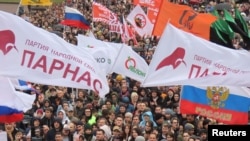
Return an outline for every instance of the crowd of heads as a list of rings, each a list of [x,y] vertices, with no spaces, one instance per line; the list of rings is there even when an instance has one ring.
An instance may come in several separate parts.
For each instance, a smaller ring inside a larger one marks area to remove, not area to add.
[[[90,90],[62,87],[47,85],[33,84],[34,90],[26,92],[37,96],[31,109],[25,113],[23,121],[14,123],[3,123],[1,129],[7,132],[8,141],[109,141],[203,141],[207,141],[208,125],[215,124],[222,124],[213,119],[193,114],[184,114],[180,113],[180,107],[179,103],[181,86],[168,86],[144,88],[140,86],[140,82],[134,80],[118,74],[112,74],[108,76],[108,83],[111,91],[102,99],[97,93]],[[88,0],[66,0],[65,2],[53,5],[45,8],[33,7],[29,7],[21,13],[18,14],[26,20],[36,26],[54,33],[71,43],[77,45],[77,40],[76,36],[79,34],[88,35],[89,31],[83,30],[78,28],[59,25],[64,18],[64,5],[76,8],[83,13],[86,19],[90,22],[91,30],[94,34],[96,38],[103,41],[121,43],[121,35],[117,33],[113,33],[109,32],[109,26],[101,22],[92,22],[92,1]],[[134,48],[139,49],[138,53],[149,63],[151,60],[159,38],[152,36],[141,37],[137,35],[138,44],[134,44],[133,40],[128,40],[126,43]],[[134,8],[133,1],[129,0],[95,0],[117,14],[120,19],[128,14]],[[206,3],[189,5],[199,12],[208,12],[216,2],[212,1]],[[249,12],[248,4],[238,5],[245,7],[244,11],[247,17]]]

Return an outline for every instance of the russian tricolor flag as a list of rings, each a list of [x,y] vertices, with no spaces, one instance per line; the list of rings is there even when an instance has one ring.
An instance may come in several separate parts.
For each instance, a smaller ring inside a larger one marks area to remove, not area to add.
[[[182,88],[180,106],[181,113],[188,114],[196,114],[210,118],[214,119],[225,124],[248,124],[248,112],[250,104],[250,92],[249,88],[243,87],[223,87],[219,86],[201,87],[187,86],[183,86]]]
[[[90,24],[89,23],[85,18],[81,12],[76,9],[69,7],[65,6],[65,15],[64,20],[60,23],[64,25],[76,27],[87,30],[90,28]]]
[[[34,101],[36,96],[23,93],[24,92],[15,91],[15,89],[11,82],[8,78],[2,77],[0,77],[0,90],[1,88],[0,97],[0,123],[8,123],[21,121],[23,118],[23,113],[32,108],[32,105]]]

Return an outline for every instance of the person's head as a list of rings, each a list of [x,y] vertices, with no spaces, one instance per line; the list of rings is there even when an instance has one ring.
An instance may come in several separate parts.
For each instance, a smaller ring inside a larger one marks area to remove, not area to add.
[[[113,128],[113,135],[116,137],[120,136],[122,132],[121,127],[115,126]]]
[[[169,131],[170,124],[168,122],[164,122],[162,125],[162,126],[161,130],[162,134],[167,134]]]
[[[171,124],[173,129],[177,129],[179,126],[179,121],[177,117],[173,117],[171,120]]]
[[[57,118],[54,120],[53,127],[56,129],[63,128],[59,126],[61,126],[61,121],[63,121],[59,118]]]
[[[98,121],[98,127],[100,127],[107,124],[107,122],[105,118],[100,118]]]
[[[106,100],[105,105],[108,107],[106,108],[110,110],[111,108],[112,110],[112,102],[110,100]]]
[[[120,128],[123,124],[123,118],[121,116],[117,116],[115,120],[115,125],[119,126]]]
[[[85,134],[90,135],[91,135],[93,130],[91,125],[89,124],[85,124],[84,129]]]
[[[199,132],[199,137],[203,140],[207,140],[207,130],[205,129],[201,129]]]
[[[211,125],[212,123],[213,122],[209,119],[204,119],[203,122],[203,128],[208,129],[208,125]]]
[[[180,95],[177,93],[176,93],[173,95],[174,99],[175,102],[179,102],[180,98]]]
[[[125,115],[125,120],[127,123],[131,123],[132,121],[133,114],[129,112],[126,112]]]
[[[62,120],[63,120],[65,116],[65,112],[62,110],[61,110],[57,113],[57,117],[61,119]]]
[[[64,89],[62,88],[58,88],[57,91],[57,97],[62,99],[64,96]]]
[[[23,135],[24,134],[20,131],[17,131],[15,135],[15,140],[21,140]]]
[[[195,141],[202,141],[202,138],[200,137],[195,137]]]
[[[173,132],[169,131],[167,134],[166,139],[167,137],[167,141],[175,141],[175,137]]]
[[[78,121],[76,125],[76,129],[79,133],[79,131],[83,131],[84,130],[84,126],[82,125],[84,125],[82,121]]]
[[[147,121],[145,125],[145,131],[147,132],[151,132],[153,129],[153,122],[151,121]]]
[[[51,118],[52,117],[53,109],[50,107],[49,107],[45,109],[45,117],[47,118]]]
[[[136,138],[136,137],[141,135],[141,129],[139,128],[133,128],[132,131],[132,137],[135,138]]]
[[[83,99],[79,98],[77,99],[76,100],[76,107],[83,107]]]
[[[148,139],[148,141],[157,141],[157,135],[153,133],[150,133]]]
[[[78,90],[78,98],[84,98],[87,92],[84,90]]]
[[[126,135],[130,135],[130,131],[131,127],[129,124],[127,124],[125,125],[123,130]]]
[[[93,114],[92,113],[90,108],[86,108],[84,112],[85,112],[85,116],[88,117],[89,117]]]
[[[131,101],[133,102],[137,102],[139,97],[137,93],[138,92],[132,92],[131,95]]]
[[[190,136],[187,141],[195,141],[195,137],[191,136]]]
[[[75,132],[76,128],[76,126],[74,122],[71,122],[67,125],[69,125],[69,128],[71,133]]]
[[[133,115],[132,124],[133,125],[138,125],[140,123],[140,119],[138,115],[134,116]]]
[[[162,110],[161,106],[156,106],[154,111],[156,115],[157,114],[162,114]]]
[[[49,129],[48,125],[43,125],[42,128],[44,134],[46,134],[49,130]]]
[[[190,134],[188,135],[193,135],[194,133],[194,125],[190,123],[186,123],[184,127],[184,130],[188,132]]]
[[[6,132],[10,132],[14,131],[15,125],[15,123],[13,122],[11,123],[6,123],[4,124],[5,130]]]
[[[149,113],[146,112],[143,116],[143,120],[146,121],[150,121],[150,117]]]
[[[65,124],[63,128],[62,134],[64,135],[62,136],[68,136],[70,133],[70,129],[69,125]]]
[[[123,93],[128,91],[128,89],[127,84],[122,84],[121,89],[121,90]]]
[[[103,141],[105,138],[105,131],[102,129],[98,129],[96,132],[96,141]]]
[[[184,131],[182,137],[183,137],[183,141],[188,141],[188,140],[190,136],[188,132],[186,131]]]
[[[186,116],[188,124],[189,123],[195,122],[194,121],[195,119],[195,115],[191,114],[187,114]]]
[[[68,111],[69,109],[69,103],[67,101],[63,101],[62,106],[64,111]]]
[[[61,132],[56,132],[55,137],[55,141],[63,141],[63,136]]]

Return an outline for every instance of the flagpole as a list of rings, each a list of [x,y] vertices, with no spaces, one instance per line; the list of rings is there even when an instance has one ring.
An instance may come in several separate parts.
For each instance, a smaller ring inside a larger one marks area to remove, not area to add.
[[[22,0],[20,0],[19,3],[19,4],[16,11],[16,15],[19,16],[18,14],[21,3]]]

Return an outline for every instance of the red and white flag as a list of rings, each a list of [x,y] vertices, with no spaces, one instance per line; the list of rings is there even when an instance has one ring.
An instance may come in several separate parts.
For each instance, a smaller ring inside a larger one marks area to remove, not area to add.
[[[55,34],[37,27],[17,16],[6,12],[0,11],[0,69],[0,75],[12,78],[20,79],[26,81],[43,84],[86,89],[93,90],[103,96],[109,92],[106,76],[101,70],[93,57],[86,50],[84,51],[67,42]]]
[[[138,34],[141,36],[151,35],[153,30],[153,25],[150,21],[145,13],[141,7],[142,6],[137,5],[130,13],[127,17],[128,22],[130,22],[131,26],[132,24]]]
[[[160,7],[161,1],[163,0],[133,0],[133,4],[136,5],[138,5],[148,7]]]
[[[92,9],[93,21],[98,21],[103,22],[109,25],[109,31],[112,32],[122,33],[121,28],[120,28],[122,25],[117,16],[117,15],[104,6],[98,3],[94,2],[92,4]]]
[[[234,50],[215,44],[204,39],[196,36],[192,34],[179,29],[168,23],[159,42],[154,54],[148,70],[147,75],[142,85],[145,87],[157,86],[176,85],[193,85],[198,86],[202,85],[209,86],[217,85],[240,86],[250,86],[250,80],[245,78],[250,78],[250,52],[243,50]]]
[[[159,7],[155,8],[151,7],[153,8],[149,7],[147,10],[147,15],[152,24],[154,24],[156,21],[157,16],[159,11]]]

